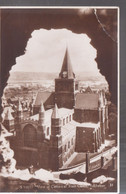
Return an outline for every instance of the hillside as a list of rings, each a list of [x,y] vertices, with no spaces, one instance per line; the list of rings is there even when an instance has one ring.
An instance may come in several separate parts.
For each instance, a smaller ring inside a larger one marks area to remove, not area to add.
[[[15,82],[25,82],[30,81],[28,82],[32,81],[31,82],[37,81],[48,80],[52,80],[58,77],[58,73],[54,73],[38,72],[11,72],[10,76],[8,80],[8,83]],[[76,77],[78,80],[87,81],[104,81],[105,79],[104,77],[99,74],[95,74],[91,72],[79,72],[81,73],[76,73]]]

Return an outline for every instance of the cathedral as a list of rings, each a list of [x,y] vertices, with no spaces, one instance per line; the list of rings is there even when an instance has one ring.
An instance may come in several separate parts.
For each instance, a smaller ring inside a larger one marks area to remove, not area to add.
[[[17,161],[17,165],[22,166],[26,166],[33,165],[40,168],[44,168],[49,170],[56,171],[63,169],[73,156],[75,152],[86,152],[88,151],[92,153],[97,152],[100,148],[101,144],[104,144],[106,135],[108,130],[108,106],[104,91],[93,92],[89,86],[85,92],[79,92],[79,84],[75,77],[73,70],[68,50],[67,48],[62,65],[61,72],[59,73],[59,77],[55,79],[55,92],[39,91],[33,104],[31,117],[24,118],[22,108],[20,101],[19,101],[15,117],[13,117],[9,108],[6,112],[3,123],[7,130],[13,133],[10,139],[10,144],[15,153],[15,157]]]

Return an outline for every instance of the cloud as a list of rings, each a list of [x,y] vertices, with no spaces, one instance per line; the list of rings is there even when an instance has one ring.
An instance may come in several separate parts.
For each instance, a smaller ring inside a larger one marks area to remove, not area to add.
[[[73,68],[75,72],[90,71],[98,72],[97,65],[95,61],[96,56],[97,52],[96,51],[90,43],[90,38],[85,34],[76,34],[66,29],[55,30],[53,29],[49,30],[42,29],[33,31],[32,36],[29,40],[26,47],[26,51],[24,55],[17,58],[16,59],[16,64],[17,65],[13,66],[12,71],[21,71],[42,72],[59,72],[61,68],[63,59],[65,53],[66,47],[68,47],[69,53],[73,67]]]

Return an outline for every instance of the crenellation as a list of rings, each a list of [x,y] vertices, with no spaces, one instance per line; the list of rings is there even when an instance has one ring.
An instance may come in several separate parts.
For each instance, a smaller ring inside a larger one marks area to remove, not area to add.
[[[30,118],[24,118],[26,119],[22,119],[21,124],[26,123],[32,123],[36,125],[37,123],[38,125],[38,121]]]

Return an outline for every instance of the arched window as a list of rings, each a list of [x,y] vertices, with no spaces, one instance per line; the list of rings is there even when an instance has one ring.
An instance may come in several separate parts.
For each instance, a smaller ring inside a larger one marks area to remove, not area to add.
[[[47,127],[47,136],[49,136],[49,127]]]
[[[29,124],[25,126],[23,130],[24,136],[24,146],[31,147],[37,147],[37,134],[36,130],[34,126],[30,124]]]
[[[66,123],[68,123],[68,116],[66,119]]]
[[[63,125],[65,125],[65,117],[63,120]]]
[[[71,140],[71,145],[73,145],[73,137]]]
[[[68,148],[70,148],[70,140],[68,143]]]
[[[69,121],[71,121],[71,114],[69,117]]]

